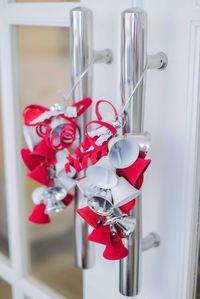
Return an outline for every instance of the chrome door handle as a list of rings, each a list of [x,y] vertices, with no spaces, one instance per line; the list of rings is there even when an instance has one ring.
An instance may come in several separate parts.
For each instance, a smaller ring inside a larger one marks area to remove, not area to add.
[[[88,70],[73,93],[72,96],[73,102],[75,102],[86,97],[92,97],[92,91],[93,63],[110,63],[112,60],[112,51],[108,49],[100,51],[93,51],[93,17],[92,13],[89,9],[82,7],[78,7],[70,11],[70,45],[71,67],[71,73],[72,87],[87,68]],[[77,267],[81,269],[87,269],[93,266],[94,260],[94,256],[93,243],[87,241],[88,229],[88,224],[75,213],[74,216],[75,240],[75,262]],[[91,112],[89,108],[82,118],[79,118],[78,124],[80,132],[80,140],[83,140],[84,136],[84,130],[85,124],[91,120]],[[75,211],[84,206],[85,200],[79,189],[76,190]],[[84,173],[79,173],[78,176],[82,177]]]
[[[121,95],[124,102],[130,95],[145,68],[153,68],[162,69],[166,67],[167,63],[167,57],[163,52],[153,55],[147,56],[147,14],[143,10],[136,8],[132,8],[122,12],[121,48]],[[141,270],[142,252],[153,247],[159,246],[160,242],[159,236],[155,233],[149,234],[146,238],[142,239],[142,198],[140,197],[137,202],[133,212],[133,215],[136,220],[136,226],[135,233],[130,235],[127,241],[127,247],[129,252],[128,256],[120,261],[119,286],[121,294],[125,296],[136,296],[141,291]],[[145,77],[137,89],[127,110],[127,116],[128,120],[125,128],[125,132],[136,133],[143,133],[143,127],[144,106],[145,88]]]

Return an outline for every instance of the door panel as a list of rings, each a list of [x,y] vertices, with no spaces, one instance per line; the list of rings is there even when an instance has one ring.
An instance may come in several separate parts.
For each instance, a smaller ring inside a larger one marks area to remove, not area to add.
[[[199,3],[187,0],[181,1],[135,1],[123,3],[124,7],[120,7],[111,1],[112,13],[109,9],[104,12],[103,25],[97,14],[95,21],[95,49],[102,44],[108,46],[111,40],[114,51],[114,61],[107,72],[101,66],[95,67],[94,80],[94,97],[100,99],[106,97],[119,105],[120,98],[116,91],[119,85],[120,68],[119,64],[120,34],[120,12],[133,4],[146,10],[148,17],[148,54],[164,51],[170,60],[166,71],[149,70],[147,76],[144,129],[149,131],[152,136],[151,149],[149,153],[152,163],[146,174],[143,190],[143,232],[144,236],[151,232],[157,232],[161,238],[161,247],[143,253],[142,282],[142,293],[136,298],[141,299],[149,298],[158,299],[192,299],[192,285],[194,274],[192,255],[193,236],[196,228],[198,209],[199,192],[196,181],[199,109],[199,99],[198,95],[199,83],[199,22],[200,16]],[[97,245],[96,256],[96,264],[93,269],[85,273],[85,299],[91,299],[98,294],[98,298],[125,298],[118,293],[118,262],[105,261],[102,257],[102,248]],[[98,6],[99,15],[103,12],[97,2],[83,1],[93,7],[95,12]],[[101,281],[102,272],[104,275],[104,283],[94,283]],[[97,38],[103,33],[103,39]],[[102,85],[98,84],[100,77]]]
[[[94,66],[94,99],[109,99],[120,108],[120,16],[122,11],[134,5],[145,9],[148,15],[148,54],[164,51],[168,56],[169,64],[164,72],[148,71],[147,78],[144,127],[152,134],[152,143],[149,155],[153,162],[146,175],[143,191],[143,236],[152,231],[159,233],[161,237],[161,246],[143,254],[142,283],[142,291],[137,299],[191,299],[195,264],[194,255],[197,240],[196,233],[197,229],[200,179],[198,152],[199,132],[199,95],[200,5],[199,1],[191,0],[162,1],[158,0],[149,1],[84,0],[76,3],[89,8],[94,12],[94,49],[112,48],[115,60],[109,65],[100,64]],[[25,178],[25,171],[20,161],[20,186],[21,198],[18,193],[17,166],[14,140],[18,140],[22,146],[22,135],[15,133],[22,130],[19,121],[15,129],[16,119],[22,117],[16,112],[15,107],[22,111],[25,106],[31,103],[37,103],[49,106],[57,100],[56,92],[61,89],[69,89],[69,53],[68,30],[58,26],[69,26],[69,16],[70,3],[38,4],[34,0],[31,6],[25,6],[31,1],[26,1],[21,7],[14,3],[7,5],[3,0],[0,4],[0,12],[3,16],[0,20],[1,60],[4,119],[10,122],[5,124],[4,137],[6,141],[6,159],[8,204],[10,227],[16,236],[10,235],[11,258],[13,262],[10,269],[0,259],[0,267],[3,263],[5,273],[0,274],[13,278],[14,299],[21,299],[24,293],[30,298],[38,299],[40,291],[43,299],[52,298],[46,289],[38,287],[24,275],[23,269],[24,253],[23,246],[27,247],[29,267],[27,272],[70,299],[82,298],[82,276],[73,266],[72,224],[73,206],[61,215],[56,215],[50,227],[37,228],[25,221],[32,208],[31,193],[35,185]],[[102,247],[96,245],[96,264],[94,268],[84,272],[84,283],[83,287],[84,299],[123,298],[118,292],[118,262],[105,261],[102,257]],[[12,70],[12,51],[10,29],[12,25],[19,25],[16,40],[18,47],[18,53],[14,60],[16,72]],[[22,225],[18,209],[21,205],[21,200],[25,209],[24,222],[25,230],[25,246],[20,234]],[[52,27],[22,27],[26,24],[31,25],[48,25]],[[13,190],[9,188],[10,171],[11,175]],[[20,284],[15,283],[15,277],[20,278]],[[12,138],[9,140],[6,128]],[[11,82],[14,76],[16,85]]]

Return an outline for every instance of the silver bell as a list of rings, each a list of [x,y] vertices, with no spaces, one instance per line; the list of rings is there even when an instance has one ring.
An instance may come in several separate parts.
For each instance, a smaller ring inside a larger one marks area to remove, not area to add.
[[[54,201],[50,198],[48,198],[46,203],[46,207],[45,212],[46,214],[55,213],[53,212],[57,213],[63,211],[66,207],[62,201],[55,201],[54,199]]]
[[[64,204],[62,201],[66,196],[67,195],[67,191],[65,188],[57,186],[53,187],[51,187],[46,189],[44,192],[43,196],[45,205],[46,205],[45,213],[50,214],[48,213],[56,212],[60,212],[64,210],[66,206]]]
[[[135,218],[130,216],[125,216],[127,217],[124,217],[120,219],[116,219],[115,225],[123,232],[126,237],[127,237],[133,233],[135,229],[136,225],[136,221]]]
[[[102,216],[106,216],[110,214],[113,208],[112,198],[111,193],[111,191],[107,189],[96,188],[94,193],[92,197],[88,199],[88,206],[96,213]]]

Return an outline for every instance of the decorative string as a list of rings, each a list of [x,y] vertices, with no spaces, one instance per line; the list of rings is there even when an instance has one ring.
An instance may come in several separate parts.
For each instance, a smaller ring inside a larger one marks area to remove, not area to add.
[[[126,101],[123,107],[122,108],[121,112],[120,112],[119,116],[123,118],[124,116],[125,111],[131,100],[134,94],[142,81],[147,70],[147,65],[146,65],[140,77],[132,91],[129,97]]]
[[[74,84],[71,89],[67,94],[63,93],[61,95],[60,91],[59,94],[65,99],[63,100],[68,100],[70,96],[75,90],[81,81],[88,72],[91,67],[92,66],[93,66],[95,59],[95,57],[94,56],[86,68],[81,74],[77,81]],[[129,104],[132,98],[136,91],[143,79],[147,70],[147,63],[143,71],[136,84],[127,100],[126,100],[124,105],[122,108],[121,112],[119,113],[119,117],[122,117],[123,119],[125,111]]]
[[[62,98],[63,96],[64,100],[68,100],[70,96],[75,90],[81,81],[88,72],[90,70],[91,66],[93,66],[95,60],[94,56],[86,68],[81,74],[77,81],[74,84],[70,90],[67,94],[63,93],[62,94]]]

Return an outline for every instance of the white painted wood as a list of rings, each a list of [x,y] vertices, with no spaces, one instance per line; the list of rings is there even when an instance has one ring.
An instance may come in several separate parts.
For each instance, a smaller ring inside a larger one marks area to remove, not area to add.
[[[146,175],[143,191],[143,213],[144,235],[154,230],[161,235],[161,247],[143,254],[143,287],[142,292],[138,299],[192,299],[190,286],[194,283],[191,278],[194,271],[193,254],[196,249],[196,237],[199,183],[198,157],[199,109],[199,98],[200,4],[199,0],[174,0],[162,1],[158,0],[146,1],[135,0],[115,1],[84,0],[80,2],[94,11],[94,44],[95,50],[110,47],[114,53],[114,62],[110,65],[94,65],[94,100],[104,98],[109,99],[119,106],[120,92],[119,88],[120,68],[120,12],[133,4],[143,8],[147,11],[149,20],[148,51],[151,54],[161,50],[167,53],[169,60],[169,66],[165,72],[149,71],[147,78],[147,88],[145,114],[145,128],[152,133],[152,145],[150,153],[152,164]],[[13,84],[10,25],[57,26],[69,27],[69,10],[78,3],[47,3],[15,4],[1,1],[0,12],[1,66],[4,128],[4,143],[6,170],[6,186],[8,202],[9,237],[12,266],[7,264],[5,260],[0,259],[0,276],[13,285],[14,299],[22,299],[24,294],[33,299],[63,298],[58,294],[53,292],[29,278],[24,276],[24,265],[25,247],[23,239],[21,210],[17,174],[17,154],[14,150],[16,141]],[[95,268],[84,272],[84,299],[103,298],[124,298],[118,294],[118,262],[105,261],[102,257],[102,249],[99,245],[97,249]]]
[[[11,285],[14,284],[14,277],[15,279],[14,271],[12,269],[10,265],[10,261],[4,256],[1,253],[0,256],[0,277],[4,280]]]
[[[192,290],[191,285],[193,280],[194,266],[192,258],[195,249],[199,192],[199,174],[197,169],[199,118],[199,32],[200,10],[199,1],[183,0],[158,1],[160,0],[131,1],[148,12],[148,53],[151,54],[161,50],[167,53],[169,60],[169,65],[166,71],[148,71],[145,113],[145,129],[152,133],[152,144],[149,156],[152,158],[152,163],[146,175],[143,191],[143,224],[144,235],[152,231],[158,232],[161,237],[161,246],[143,254],[142,293],[136,298],[141,299],[192,299]],[[86,6],[93,5],[94,15],[98,6],[97,16],[95,20],[95,48],[103,43],[111,45],[115,55],[115,61],[106,72],[105,66],[95,66],[94,89],[95,98],[103,98],[112,99],[114,103],[119,103],[119,60],[119,40],[117,41],[116,34],[120,19],[118,8],[119,2],[111,3],[112,12],[107,8],[102,12],[99,1],[89,1],[84,1]],[[96,267],[85,272],[85,299],[102,298],[124,298],[118,294],[118,263],[106,261],[102,259],[100,246],[97,246]],[[99,11],[105,15],[97,17]],[[123,3],[127,8],[129,3]],[[118,38],[120,32],[118,28]]]
[[[25,257],[24,252],[22,227],[21,218],[22,220],[21,213],[22,209],[19,196],[18,169],[16,143],[16,120],[15,113],[16,109],[15,104],[13,85],[12,56],[11,33],[9,26],[1,23],[0,29],[1,45],[1,65],[2,101],[3,136],[3,140],[5,163],[6,191],[8,216],[9,244],[10,254],[13,270],[17,277],[19,277],[23,275]],[[14,283],[13,288],[14,293],[13,295],[14,299],[18,299],[23,298],[22,292],[18,288],[18,286]]]
[[[18,296],[20,291],[24,293],[28,298],[39,299],[37,298],[44,299],[64,299],[66,298],[58,293],[58,292],[54,291],[48,287],[37,280],[27,276],[26,278],[19,278],[15,273],[12,268],[10,263],[9,262],[4,256],[0,255],[0,278],[1,278],[12,286],[18,285],[18,289],[14,288],[14,295]]]
[[[63,296],[59,293],[54,290],[53,290],[39,281],[35,279],[27,277],[25,278],[20,280],[20,287],[23,292],[28,298],[37,299],[65,299],[67,298]]]
[[[2,7],[0,14],[1,18],[3,18],[5,23],[12,25],[21,25],[44,26],[50,26],[69,27],[69,12],[73,7],[77,6],[77,2],[69,2],[67,3],[13,3],[9,3]]]
[[[0,276],[6,281],[11,284],[13,293],[13,299],[22,299],[25,295],[29,298],[34,299],[49,299],[53,298],[58,299],[64,299],[62,295],[52,290],[40,282],[31,278],[26,275],[28,265],[26,236],[24,223],[26,218],[23,214],[23,201],[21,197],[21,191],[19,187],[23,186],[20,181],[18,159],[20,155],[17,139],[17,135],[16,117],[18,109],[14,79],[15,73],[13,68],[14,62],[19,57],[15,57],[15,36],[12,34],[15,28],[10,25],[57,26],[69,27],[69,10],[76,5],[72,3],[66,3],[66,5],[52,4],[31,5],[27,4],[9,4],[5,1],[0,1],[0,62],[1,84],[2,106],[3,132],[3,142],[5,157],[5,165],[6,187],[7,211],[10,258],[11,262],[10,266],[2,256],[0,259]]]

